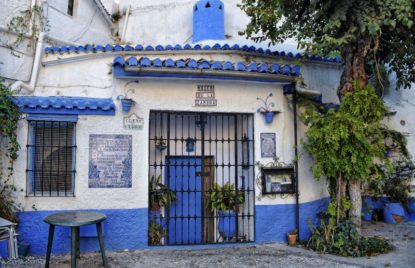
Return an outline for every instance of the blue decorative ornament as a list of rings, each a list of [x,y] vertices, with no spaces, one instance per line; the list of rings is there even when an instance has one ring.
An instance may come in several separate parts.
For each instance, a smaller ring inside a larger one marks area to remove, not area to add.
[[[194,139],[189,137],[190,138],[188,138],[184,141],[186,141],[186,152],[194,152],[195,148],[195,141]]]

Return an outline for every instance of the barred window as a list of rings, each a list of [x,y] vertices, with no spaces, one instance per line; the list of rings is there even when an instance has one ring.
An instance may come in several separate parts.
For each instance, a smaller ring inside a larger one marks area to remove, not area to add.
[[[32,196],[74,196],[75,162],[76,145],[75,142],[75,122],[47,121],[29,121],[29,132],[27,149],[28,155],[28,167],[27,171],[28,177],[27,184],[27,195]]]

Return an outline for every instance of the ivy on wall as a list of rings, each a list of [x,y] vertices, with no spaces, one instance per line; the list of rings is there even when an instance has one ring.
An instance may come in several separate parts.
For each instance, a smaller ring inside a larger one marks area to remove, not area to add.
[[[1,148],[1,153],[5,152],[6,160],[3,164],[3,168],[0,172],[0,216],[15,222],[18,220],[14,213],[20,206],[14,202],[13,193],[17,190],[11,180],[14,171],[14,167],[13,165],[18,156],[18,153],[20,146],[17,140],[17,135],[16,131],[18,126],[18,122],[21,116],[21,113],[18,107],[13,103],[12,98],[13,98],[11,90],[2,83],[4,82],[0,80],[0,140],[7,142],[2,142],[1,146],[6,148]]]

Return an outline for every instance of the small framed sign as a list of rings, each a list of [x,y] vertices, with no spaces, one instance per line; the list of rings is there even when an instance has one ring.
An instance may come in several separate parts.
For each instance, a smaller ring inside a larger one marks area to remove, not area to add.
[[[264,167],[261,169],[262,185],[263,194],[283,194],[287,193],[291,194],[295,192],[294,175],[294,168],[290,166],[286,167]]]
[[[215,92],[214,85],[198,85],[197,88],[195,102],[195,106],[217,106],[217,101],[215,97]]]
[[[134,113],[126,117],[124,117],[124,120],[123,125],[124,129],[133,130],[141,130],[143,129],[144,119]]]
[[[261,148],[261,157],[264,158],[275,158],[276,156],[276,134],[274,133],[262,133],[260,134]]]

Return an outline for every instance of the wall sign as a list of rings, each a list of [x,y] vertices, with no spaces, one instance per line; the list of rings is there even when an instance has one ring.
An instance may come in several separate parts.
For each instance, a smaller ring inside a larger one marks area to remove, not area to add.
[[[132,135],[89,135],[89,169],[88,176],[89,188],[130,188],[132,184]]]
[[[217,101],[215,97],[214,85],[198,85],[197,87],[195,103],[195,106],[217,106]]]
[[[130,115],[125,117],[124,116],[123,127],[124,129],[131,130],[141,130],[143,129],[144,119],[134,113]]]
[[[260,134],[261,148],[261,157],[264,158],[275,158],[276,156],[276,134],[274,133],[262,133]]]

